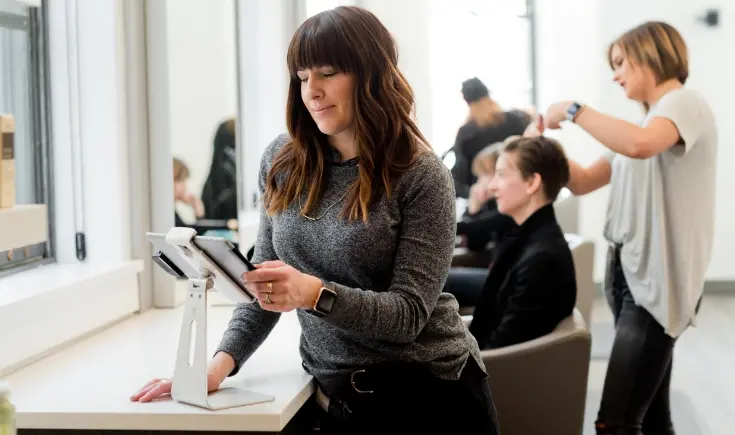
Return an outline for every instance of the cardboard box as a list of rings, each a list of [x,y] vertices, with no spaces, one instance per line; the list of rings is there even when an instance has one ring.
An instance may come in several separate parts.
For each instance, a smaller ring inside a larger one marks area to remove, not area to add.
[[[0,115],[0,208],[7,208],[14,207],[16,202],[15,193],[15,174],[14,143],[15,125],[13,115],[5,114]]]

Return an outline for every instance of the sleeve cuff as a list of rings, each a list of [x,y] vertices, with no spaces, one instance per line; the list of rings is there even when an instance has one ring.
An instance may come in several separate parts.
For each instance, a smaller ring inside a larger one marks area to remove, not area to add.
[[[238,352],[238,348],[232,345],[225,334],[220,345],[217,349],[213,355],[214,358],[219,352],[224,352],[230,355],[235,361],[235,366],[230,374],[228,374],[228,377],[234,376],[238,373],[244,362],[244,355],[242,355],[242,352]]]
[[[362,300],[361,296],[362,290],[355,289],[335,283],[334,284],[337,296],[334,306],[330,314],[324,317],[327,322],[341,328],[349,329],[353,327],[362,308]]]

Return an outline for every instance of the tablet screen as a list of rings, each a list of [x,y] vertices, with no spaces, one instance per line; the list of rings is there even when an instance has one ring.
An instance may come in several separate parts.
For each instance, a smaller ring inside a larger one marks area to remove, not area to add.
[[[224,273],[226,273],[231,280],[244,288],[242,274],[250,270],[256,269],[244,256],[241,252],[225,239],[212,237],[203,237],[199,236],[194,239],[194,244],[200,249],[220,267]]]

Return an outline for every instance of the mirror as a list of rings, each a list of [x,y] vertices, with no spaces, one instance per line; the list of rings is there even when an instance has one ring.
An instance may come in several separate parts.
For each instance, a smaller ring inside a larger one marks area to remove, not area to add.
[[[188,31],[169,41],[170,56],[179,62],[171,84],[171,154],[173,158],[173,185],[175,225],[194,228],[199,235],[226,237],[237,244],[238,191],[237,180],[237,91],[235,9],[234,0],[206,3],[206,13],[202,13],[201,2],[172,2],[168,4],[169,25]]]

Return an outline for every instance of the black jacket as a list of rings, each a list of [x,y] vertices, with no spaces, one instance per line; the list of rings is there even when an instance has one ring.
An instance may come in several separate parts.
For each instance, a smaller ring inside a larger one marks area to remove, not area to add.
[[[571,314],[576,303],[577,288],[573,258],[567,242],[554,214],[553,204],[541,208],[516,229],[507,235],[498,248],[495,261],[487,279],[480,301],[476,307],[469,330],[477,340],[481,349],[497,348],[525,342],[548,334],[565,318]]]
[[[225,220],[238,218],[237,189],[236,135],[227,126],[227,122],[222,122],[218,128],[213,143],[213,154],[209,173],[202,190],[201,199],[204,205],[206,219]]]

